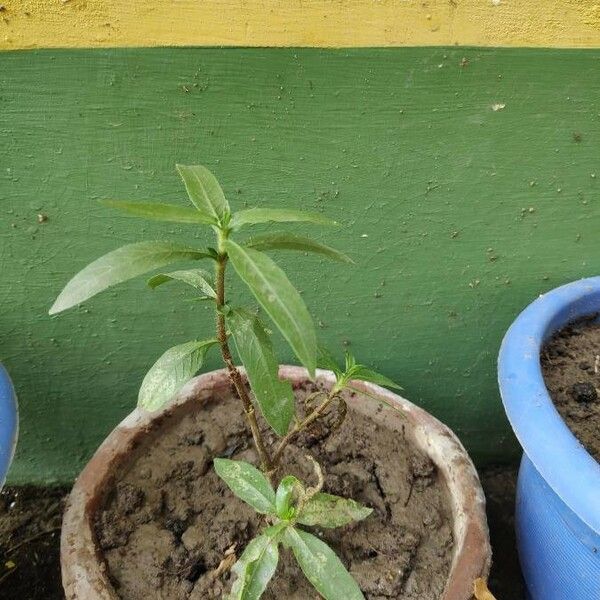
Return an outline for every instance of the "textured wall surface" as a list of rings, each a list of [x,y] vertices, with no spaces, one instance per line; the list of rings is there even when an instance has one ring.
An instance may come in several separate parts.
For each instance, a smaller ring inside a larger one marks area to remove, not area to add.
[[[495,360],[502,334],[520,309],[541,292],[578,277],[599,273],[598,233],[600,169],[600,51],[423,48],[375,50],[221,49],[69,50],[30,51],[0,54],[0,303],[0,355],[14,379],[21,401],[22,432],[12,481],[71,479],[106,433],[133,407],[138,386],[145,370],[166,347],[210,332],[213,324],[206,307],[190,302],[188,291],[175,285],[150,292],[141,280],[121,286],[68,313],[51,318],[46,313],[56,294],[74,272],[101,254],[129,241],[168,238],[205,244],[208,236],[192,227],[162,226],[115,214],[96,203],[102,197],[187,203],[173,164],[204,162],[218,174],[233,206],[303,207],[340,218],[346,226],[332,233],[315,229],[315,235],[349,252],[359,264],[349,268],[287,253],[278,256],[316,316],[322,341],[339,350],[347,342],[359,358],[401,382],[407,396],[451,424],[480,462],[509,457],[517,452],[496,392]]]
[[[151,46],[290,46],[349,47],[447,45],[589,47],[600,45],[600,3],[589,0],[253,0],[8,0],[3,0],[0,16],[0,48]]]

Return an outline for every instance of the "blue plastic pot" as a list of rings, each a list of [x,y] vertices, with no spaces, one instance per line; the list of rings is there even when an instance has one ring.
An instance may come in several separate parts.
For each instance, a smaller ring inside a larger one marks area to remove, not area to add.
[[[11,381],[7,372],[0,362],[0,490],[5,481],[8,470],[13,457],[17,439],[18,431],[18,412],[16,395]]]
[[[516,523],[519,554],[530,600],[600,600],[600,465],[585,449],[572,433],[555,408],[544,384],[539,357],[542,345],[556,331],[574,320],[600,312],[600,276],[568,284],[543,295],[527,307],[512,324],[503,341],[499,358],[499,385],[506,413],[524,451],[517,487]]]

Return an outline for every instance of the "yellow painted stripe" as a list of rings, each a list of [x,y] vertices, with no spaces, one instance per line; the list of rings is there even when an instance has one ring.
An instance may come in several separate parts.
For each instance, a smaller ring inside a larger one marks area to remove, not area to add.
[[[460,45],[491,46],[600,47],[600,3],[593,0],[0,0],[0,49],[14,49],[52,47],[193,46],[271,46],[346,47]]]

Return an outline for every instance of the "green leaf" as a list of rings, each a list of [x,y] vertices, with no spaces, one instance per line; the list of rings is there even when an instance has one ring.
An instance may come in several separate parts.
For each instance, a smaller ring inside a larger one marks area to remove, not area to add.
[[[313,213],[301,211],[284,209],[256,208],[253,208],[237,212],[232,217],[230,225],[232,229],[236,230],[246,225],[274,222],[304,222],[321,225],[338,225],[337,222],[318,213]]]
[[[347,263],[353,263],[352,259],[343,253],[333,248],[310,239],[306,237],[292,234],[280,233],[254,237],[248,240],[244,244],[245,247],[261,251],[276,249],[284,249],[315,253],[320,254],[337,261]]]
[[[214,458],[214,464],[215,470],[221,479],[227,484],[234,494],[257,510],[260,514],[275,514],[275,492],[266,477],[256,468],[252,465],[246,462],[220,458]]]
[[[183,180],[190,199],[197,209],[204,217],[220,223],[230,212],[230,208],[222,190],[215,176],[206,168],[199,165],[189,166],[177,164],[176,167]]]
[[[303,525],[312,526],[319,526],[327,528],[334,528],[346,525],[354,521],[358,521],[367,518],[373,511],[373,509],[366,507],[351,499],[348,499],[324,493],[318,493],[308,500],[304,506],[301,513],[297,517],[297,521]]]
[[[217,223],[216,219],[208,216],[192,208],[182,207],[162,203],[144,202],[136,202],[109,200],[103,200],[99,202],[108,207],[114,208],[131,215],[153,220],[191,224],[204,224],[213,225]]]
[[[124,246],[105,255],[90,264],[71,279],[62,291],[49,311],[50,314],[55,314],[78,304],[112,286],[179,260],[211,257],[207,252],[194,249],[167,242],[141,242]]]
[[[325,369],[333,371],[336,376],[340,377],[343,373],[342,369],[339,366],[337,361],[331,352],[326,348],[322,346],[318,346],[318,366]]]
[[[330,547],[318,538],[302,530],[290,527],[284,532],[284,541],[290,546],[299,565],[306,577],[320,594],[327,600],[364,600],[363,594],[355,581]]]
[[[176,280],[181,281],[195,288],[201,290],[207,297],[216,298],[216,293],[213,288],[211,281],[211,275],[205,271],[200,269],[191,269],[189,270],[182,270],[166,273],[161,273],[154,276],[147,282],[150,287],[154,289],[160,285],[169,281]]]
[[[295,503],[299,500],[300,496],[304,491],[304,487],[296,477],[292,476],[286,476],[281,481],[276,492],[276,506],[277,516],[281,519],[288,520],[294,517],[295,511]]]
[[[286,525],[282,523],[274,526],[267,528],[263,534],[257,537],[250,542],[232,569],[237,578],[232,587],[228,600],[259,600],[276,570],[279,556],[278,547],[279,538]]]
[[[138,396],[138,405],[150,411],[157,410],[172,398],[198,371],[202,365],[206,352],[214,345],[219,342],[215,339],[199,341],[192,341],[172,347],[164,353],[148,371],[141,385]]]
[[[244,248],[227,239],[226,248],[230,259],[239,276],[248,286],[258,301],[279,329],[299,359],[309,372],[313,378],[316,366],[316,335],[313,323],[304,302],[283,271],[267,256],[255,250]]]
[[[403,388],[387,377],[368,368],[362,365],[354,365],[348,373],[348,380],[358,380],[375,383],[375,384],[402,390]]]
[[[354,369],[357,364],[356,361],[355,357],[349,351],[345,351],[345,364],[346,372],[348,372]]]
[[[271,342],[267,333],[257,317],[241,309],[236,309],[229,312],[227,319],[238,353],[245,368],[253,393],[265,419],[278,435],[283,436],[288,431],[289,425],[294,415],[294,395],[290,382],[279,380],[278,371],[278,363],[274,354]]]

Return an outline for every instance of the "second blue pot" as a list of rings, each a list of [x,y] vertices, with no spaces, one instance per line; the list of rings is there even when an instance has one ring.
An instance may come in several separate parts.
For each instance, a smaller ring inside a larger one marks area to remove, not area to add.
[[[18,427],[18,418],[17,401],[13,386],[7,372],[0,362],[0,489],[2,488],[11,462],[13,457],[17,439]]]
[[[555,408],[544,383],[539,356],[542,346],[556,331],[578,318],[600,313],[600,276],[568,284],[543,295],[527,307],[512,324],[503,341],[499,358],[499,385],[506,413],[524,451],[517,488],[516,526],[519,555],[530,600],[600,600],[600,465],[574,436]]]

